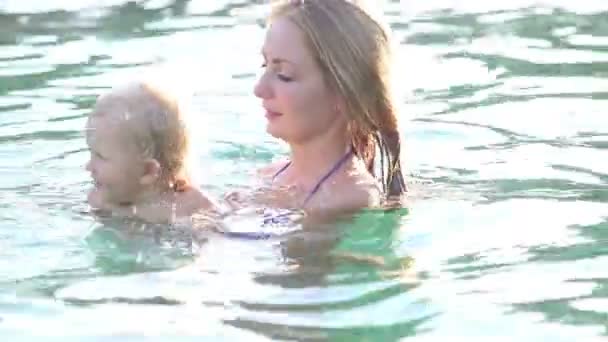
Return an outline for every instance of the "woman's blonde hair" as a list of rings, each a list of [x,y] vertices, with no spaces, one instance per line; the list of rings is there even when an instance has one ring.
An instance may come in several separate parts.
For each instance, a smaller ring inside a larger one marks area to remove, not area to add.
[[[405,193],[406,187],[400,163],[401,143],[398,126],[396,103],[392,86],[392,51],[389,30],[382,22],[372,16],[371,12],[360,1],[350,0],[292,0],[290,1],[274,1],[269,23],[279,18],[287,18],[301,30],[310,49],[324,76],[326,84],[342,99],[349,121],[352,149],[366,164],[368,171],[382,182],[386,196],[390,197],[399,196]],[[375,169],[376,156],[379,152],[380,158],[380,176]]]
[[[178,97],[162,89],[158,85],[148,81],[135,81],[123,87],[114,89],[100,98],[94,111],[98,115],[111,115],[119,120],[128,141],[133,143],[138,152],[144,157],[154,158],[160,165],[160,180],[175,190],[180,191],[191,185],[191,135],[189,131],[184,104],[179,101]]]

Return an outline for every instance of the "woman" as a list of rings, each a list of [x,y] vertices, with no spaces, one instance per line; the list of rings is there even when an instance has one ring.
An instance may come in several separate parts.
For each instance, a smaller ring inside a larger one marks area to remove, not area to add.
[[[265,205],[303,209],[308,216],[332,216],[382,204],[387,199],[399,199],[406,191],[400,160],[400,143],[395,100],[391,88],[391,46],[388,29],[370,15],[357,1],[335,0],[302,0],[298,1],[283,1],[273,5],[266,37],[262,50],[264,71],[256,84],[254,94],[261,99],[266,112],[267,132],[288,144],[291,159],[267,166],[259,174],[271,184],[272,191],[265,196]]]

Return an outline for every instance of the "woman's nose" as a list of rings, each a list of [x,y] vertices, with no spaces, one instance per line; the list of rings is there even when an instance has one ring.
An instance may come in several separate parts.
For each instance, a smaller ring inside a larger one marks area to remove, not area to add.
[[[262,99],[267,99],[271,97],[272,95],[272,90],[267,79],[267,74],[263,73],[259,78],[254,88],[254,95]]]

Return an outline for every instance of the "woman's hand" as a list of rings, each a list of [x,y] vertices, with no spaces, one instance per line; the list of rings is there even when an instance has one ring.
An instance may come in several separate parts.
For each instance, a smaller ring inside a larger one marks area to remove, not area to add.
[[[236,191],[233,191],[226,193],[223,198],[223,200],[228,207],[232,210],[236,210],[242,207],[246,201],[245,196],[242,192]]]

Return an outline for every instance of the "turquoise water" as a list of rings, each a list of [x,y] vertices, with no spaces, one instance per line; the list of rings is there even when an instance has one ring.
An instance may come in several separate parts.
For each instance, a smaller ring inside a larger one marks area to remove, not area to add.
[[[0,335],[6,342],[39,338],[47,340],[249,340],[443,340],[460,337],[477,341],[596,341],[607,337],[608,308],[608,117],[603,113],[608,97],[608,29],[605,1],[442,1],[383,2],[385,11],[399,41],[406,162],[415,181],[410,213],[366,212],[353,221],[276,241],[237,241],[213,235],[196,249],[169,241],[127,238],[88,215],[84,200],[89,178],[83,167],[88,156],[82,131],[86,114],[99,92],[159,65],[181,87],[194,89],[195,107],[201,111],[198,129],[201,182],[215,194],[246,185],[249,172],[286,152],[284,147],[264,134],[264,118],[252,89],[261,60],[258,53],[264,33],[260,25],[266,9],[255,1],[8,1],[0,1]],[[234,223],[252,227],[256,218],[246,216]]]

